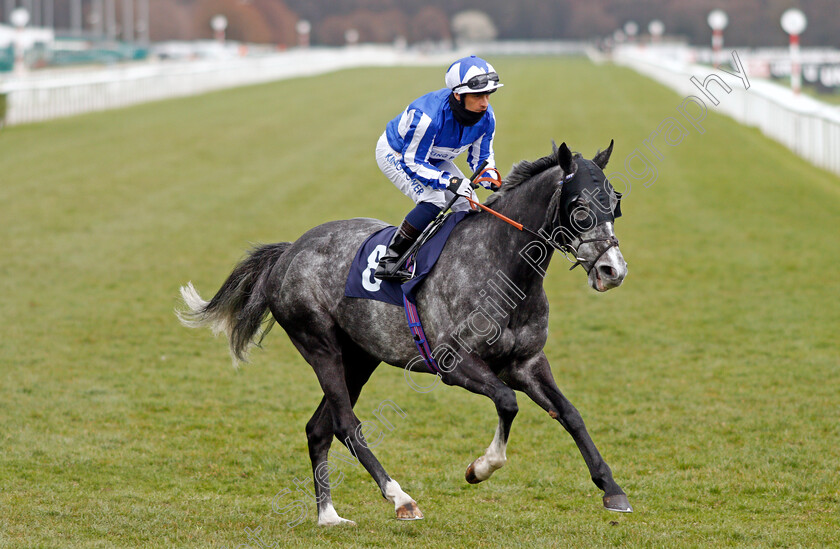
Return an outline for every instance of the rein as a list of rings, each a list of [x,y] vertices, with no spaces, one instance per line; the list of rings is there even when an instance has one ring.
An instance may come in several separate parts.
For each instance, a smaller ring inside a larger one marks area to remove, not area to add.
[[[469,197],[463,196],[474,208],[478,208],[491,214],[521,231],[527,232],[536,237],[550,244],[552,243],[540,234],[509,218],[482,204]]]

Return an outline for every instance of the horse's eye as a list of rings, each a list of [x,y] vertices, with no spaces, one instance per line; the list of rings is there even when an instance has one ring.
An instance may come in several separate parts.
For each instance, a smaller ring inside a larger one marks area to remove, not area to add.
[[[591,212],[588,204],[582,202],[578,202],[571,213],[571,215],[574,221],[578,223],[584,223],[590,218]]]
[[[576,231],[583,232],[590,230],[595,226],[596,222],[595,216],[587,201],[579,198],[572,201],[569,206],[571,209],[569,215],[572,225]]]

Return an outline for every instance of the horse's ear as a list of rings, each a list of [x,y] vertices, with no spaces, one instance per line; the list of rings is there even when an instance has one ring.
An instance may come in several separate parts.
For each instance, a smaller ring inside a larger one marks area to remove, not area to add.
[[[614,140],[611,141],[607,149],[598,153],[592,160],[597,166],[603,170],[606,166],[613,150]]]
[[[568,174],[572,172],[573,168],[572,152],[570,150],[567,146],[565,142],[563,142],[557,151],[558,162],[560,166],[563,170],[564,174]]]

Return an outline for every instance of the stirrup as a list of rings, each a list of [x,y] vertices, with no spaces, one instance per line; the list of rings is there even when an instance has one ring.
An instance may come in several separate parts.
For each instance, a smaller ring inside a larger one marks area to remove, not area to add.
[[[390,264],[381,269],[382,264],[379,265],[374,273],[374,278],[385,281],[401,282],[409,279],[412,277],[412,273],[405,269],[399,269],[400,266],[397,261]],[[394,272],[390,271],[394,268]]]

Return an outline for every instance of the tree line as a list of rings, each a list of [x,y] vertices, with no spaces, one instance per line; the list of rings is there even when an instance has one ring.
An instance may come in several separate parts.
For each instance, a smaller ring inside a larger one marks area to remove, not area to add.
[[[150,31],[152,40],[187,40],[213,37],[209,22],[215,14],[224,14],[228,20],[227,38],[246,42],[271,43],[284,47],[295,46],[299,40],[294,26],[301,18],[311,22],[310,43],[317,45],[340,45],[345,43],[347,30],[356,30],[359,42],[391,42],[398,40],[414,43],[452,39],[451,21],[456,14],[468,10],[480,10],[490,17],[498,38],[504,40],[596,40],[610,35],[630,20],[635,21],[643,34],[651,20],[658,19],[664,23],[666,35],[683,38],[694,44],[709,44],[711,32],[705,19],[712,9],[723,9],[729,16],[729,25],[725,32],[726,45],[754,47],[786,45],[787,37],[779,25],[780,15],[790,7],[802,8],[808,19],[808,27],[802,38],[803,46],[840,46],[840,11],[836,0],[632,0],[456,0],[263,0],[150,0]],[[69,27],[70,0],[54,0],[56,26]],[[82,0],[85,20],[89,20],[95,5],[94,0]],[[124,4],[116,1],[117,20],[122,21],[119,12]]]

